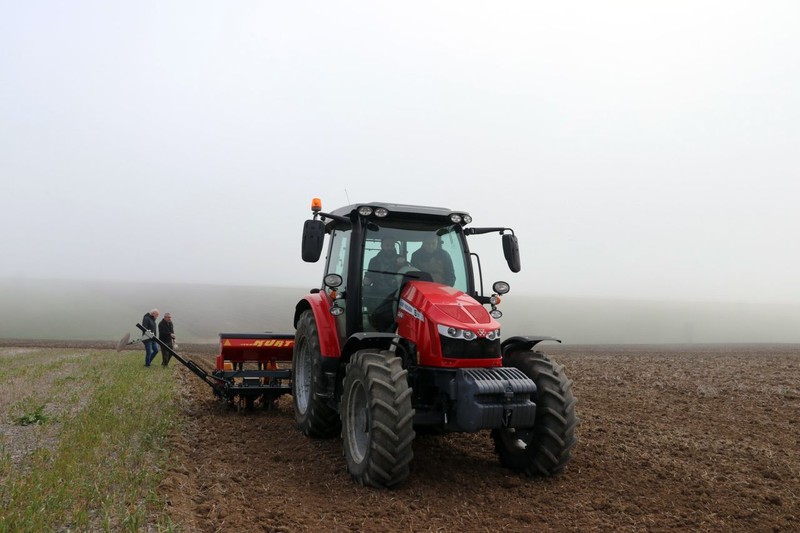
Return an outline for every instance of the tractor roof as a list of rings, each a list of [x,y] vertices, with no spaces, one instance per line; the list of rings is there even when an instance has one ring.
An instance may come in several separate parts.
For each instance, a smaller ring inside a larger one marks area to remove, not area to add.
[[[456,213],[463,215],[467,215],[467,211],[455,211],[447,208],[401,204],[378,202],[364,202],[339,208],[331,212],[331,214],[346,217],[359,208],[363,206],[369,206],[375,208],[381,207],[387,209],[390,214],[419,215],[426,217],[441,217],[448,218],[451,214]]]

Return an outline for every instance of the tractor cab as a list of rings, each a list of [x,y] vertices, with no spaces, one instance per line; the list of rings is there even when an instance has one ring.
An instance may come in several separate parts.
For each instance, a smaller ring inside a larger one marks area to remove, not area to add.
[[[466,234],[492,231],[507,232],[503,236],[503,245],[512,271],[519,271],[519,254],[514,232],[507,228],[465,228],[472,220],[469,214],[448,209],[372,202],[367,204],[357,204],[338,209],[330,213],[321,213],[321,204],[314,204],[315,219],[306,222],[303,239],[303,259],[308,262],[317,261],[321,255],[324,234],[329,234],[330,238],[323,288],[332,301],[331,313],[337,317],[337,335],[341,341],[357,332],[390,332],[395,330],[400,291],[410,280],[440,284],[488,303],[492,299],[482,296],[482,287],[476,287],[474,272],[480,269],[480,264],[469,251]]]

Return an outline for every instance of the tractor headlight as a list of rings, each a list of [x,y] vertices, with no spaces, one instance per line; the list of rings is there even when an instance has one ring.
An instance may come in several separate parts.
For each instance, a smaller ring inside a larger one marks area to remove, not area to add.
[[[490,312],[490,316],[493,318],[498,319],[502,317],[503,315],[503,313],[498,309],[492,309]]]
[[[469,215],[465,215],[467,214],[463,215],[463,222],[466,224],[470,224],[472,221],[472,217]]]
[[[457,224],[461,222],[462,218],[461,215],[455,213],[450,215],[450,219],[453,223]]]
[[[502,281],[498,281],[493,284],[493,289],[497,294],[502,295],[508,293],[510,290],[510,285],[506,282]]]
[[[462,339],[463,337],[464,330],[455,327],[442,325],[440,323],[437,327],[439,334],[445,337],[456,339]]]
[[[380,208],[376,208],[374,212],[375,216],[381,218],[385,217],[390,213],[387,209],[379,207]]]
[[[373,214],[373,208],[369,206],[362,206],[358,208],[358,211],[359,215],[364,216],[369,216]]]
[[[476,333],[470,330],[456,328],[456,327],[442,325],[438,325],[437,328],[440,335],[448,338],[457,339],[462,339],[468,341],[474,340],[477,336]],[[499,336],[499,330],[497,330],[497,336]]]
[[[327,287],[334,289],[342,285],[344,279],[340,275],[335,273],[331,273],[324,277],[323,282]]]
[[[496,339],[500,338],[500,329],[496,329],[498,330],[493,330],[488,332],[485,337],[488,340],[492,341]]]
[[[438,327],[439,335],[453,339],[462,339],[468,342],[479,337],[473,330],[455,328],[452,326],[442,326],[441,323]],[[500,338],[500,329],[494,329],[486,332],[483,338],[492,341]]]

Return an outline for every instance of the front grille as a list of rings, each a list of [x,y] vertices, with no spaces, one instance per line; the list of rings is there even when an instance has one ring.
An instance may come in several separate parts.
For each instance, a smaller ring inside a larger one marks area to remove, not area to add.
[[[500,357],[500,340],[498,339],[492,341],[485,339],[476,339],[469,341],[444,337],[440,337],[441,341],[442,356],[445,358],[466,359],[487,359]]]

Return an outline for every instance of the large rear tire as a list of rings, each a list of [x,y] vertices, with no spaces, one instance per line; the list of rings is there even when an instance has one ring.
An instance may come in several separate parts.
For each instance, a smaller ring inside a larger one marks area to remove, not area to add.
[[[575,413],[576,401],[572,393],[572,383],[565,374],[563,367],[552,361],[539,352],[523,351],[506,356],[505,366],[517,367],[536,383],[537,390],[535,402],[537,406],[534,428],[516,429],[509,428],[492,430],[492,435],[501,464],[506,467],[525,472],[528,476],[553,476],[562,472],[571,458],[571,451],[576,442],[575,429],[579,421]]]
[[[307,436],[324,438],[336,436],[339,432],[340,427],[338,414],[319,393],[325,391],[318,331],[312,310],[306,310],[300,316],[295,336],[295,343],[292,364],[292,391],[295,417],[297,425]]]
[[[355,353],[347,367],[340,407],[344,453],[350,475],[359,485],[392,488],[405,481],[409,474],[409,465],[413,457],[412,442],[415,436],[413,425],[414,412],[411,402],[412,389],[408,386],[407,371],[402,368],[401,359],[388,351],[361,350]]]

